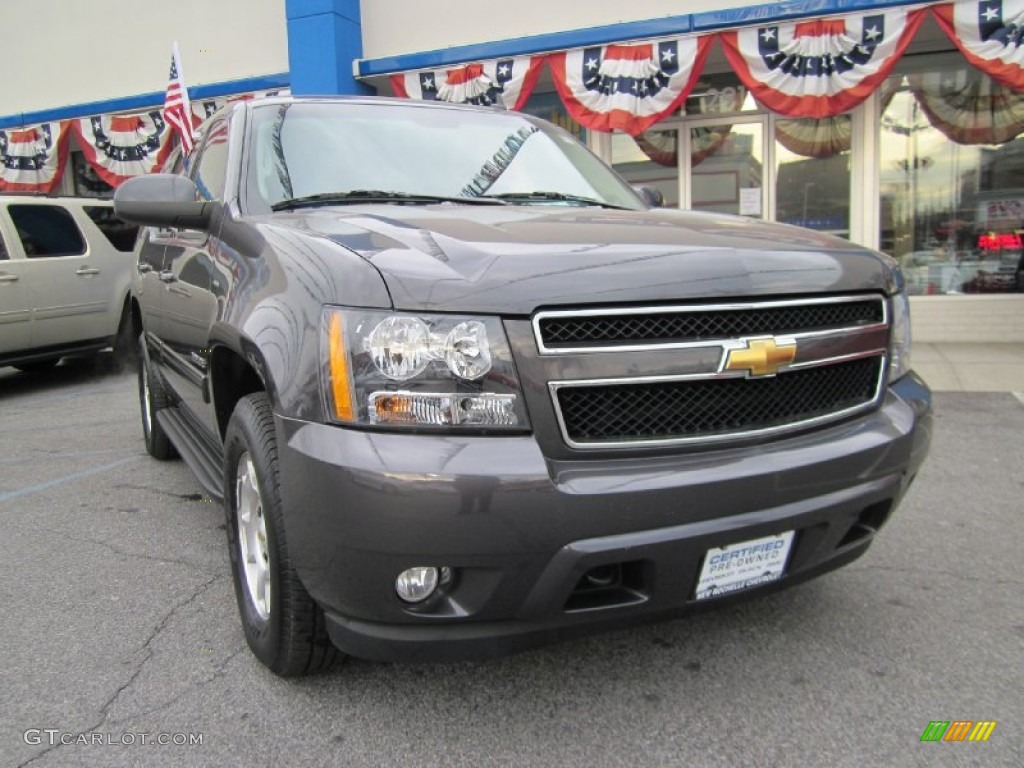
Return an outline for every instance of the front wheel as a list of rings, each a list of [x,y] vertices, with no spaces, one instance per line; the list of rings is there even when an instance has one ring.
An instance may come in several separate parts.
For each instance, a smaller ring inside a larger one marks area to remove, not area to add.
[[[242,398],[238,403],[228,425],[225,442],[224,493],[227,531],[236,598],[247,643],[257,658],[275,674],[285,677],[305,675],[327,667],[337,658],[338,652],[327,635],[323,612],[307,593],[291,563],[284,530],[275,433],[271,405],[265,393],[255,393]]]
[[[138,343],[138,387],[144,439],[147,452],[156,459],[163,460],[174,458],[177,454],[167,435],[157,419],[157,412],[168,405],[167,395],[159,378],[153,375],[144,348],[144,336],[140,335]]]

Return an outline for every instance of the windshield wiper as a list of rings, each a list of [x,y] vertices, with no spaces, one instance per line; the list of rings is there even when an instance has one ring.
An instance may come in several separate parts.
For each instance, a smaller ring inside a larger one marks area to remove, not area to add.
[[[555,191],[534,191],[530,192],[510,192],[481,196],[487,198],[517,202],[546,201],[559,201],[583,204],[615,209],[627,209],[626,207],[609,203],[599,200],[582,196],[573,195]]]
[[[361,189],[339,192],[321,193],[282,200],[270,206],[273,211],[280,211],[313,206],[335,204],[355,204],[371,202],[390,202],[395,201],[422,204],[449,202],[472,205],[500,205],[507,204],[500,200],[475,197],[446,196],[430,194],[420,194],[391,191]]]

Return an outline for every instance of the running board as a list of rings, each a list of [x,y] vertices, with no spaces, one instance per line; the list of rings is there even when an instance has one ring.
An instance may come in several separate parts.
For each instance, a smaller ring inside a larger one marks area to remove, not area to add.
[[[156,412],[157,421],[167,434],[177,450],[209,497],[217,503],[223,502],[222,483],[223,460],[222,453],[196,434],[177,408],[167,407]]]

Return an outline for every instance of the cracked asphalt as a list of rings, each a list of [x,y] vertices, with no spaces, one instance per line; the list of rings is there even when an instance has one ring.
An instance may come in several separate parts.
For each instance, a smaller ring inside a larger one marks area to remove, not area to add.
[[[36,376],[0,368],[0,574],[0,719],[0,766],[454,765],[633,766],[845,766],[1024,766],[1024,403],[1008,394],[937,394],[933,453],[900,510],[865,556],[849,567],[793,590],[676,622],[594,637],[491,662],[441,665],[386,665],[350,660],[317,677],[295,681],[277,680],[252,659],[240,632],[228,568],[221,508],[206,501],[182,462],[156,463],[143,450],[133,376],[112,373],[103,362],[68,364]],[[930,720],[994,720],[998,723],[987,743],[920,743]],[[202,744],[156,744],[158,734],[200,736]]]

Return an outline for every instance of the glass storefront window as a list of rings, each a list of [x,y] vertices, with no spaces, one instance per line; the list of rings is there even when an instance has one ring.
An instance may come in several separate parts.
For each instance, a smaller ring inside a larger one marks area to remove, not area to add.
[[[810,119],[779,119],[774,122],[776,179],[776,220],[849,238],[851,137],[852,127],[849,114],[820,120]]]
[[[611,135],[611,159],[613,167],[630,184],[647,186],[660,190],[664,198],[666,207],[679,207],[678,160],[678,131],[673,128],[660,130],[652,129],[635,138],[619,131]]]
[[[922,294],[1021,292],[1024,286],[1024,95],[1004,90],[958,57],[952,66],[933,65],[934,69],[891,77],[883,98],[880,145],[881,217],[881,247],[900,261],[911,293]]]
[[[691,206],[693,210],[761,217],[764,211],[763,180],[763,124],[759,121],[751,123],[717,124],[713,126],[694,126],[690,128],[691,156]]]

